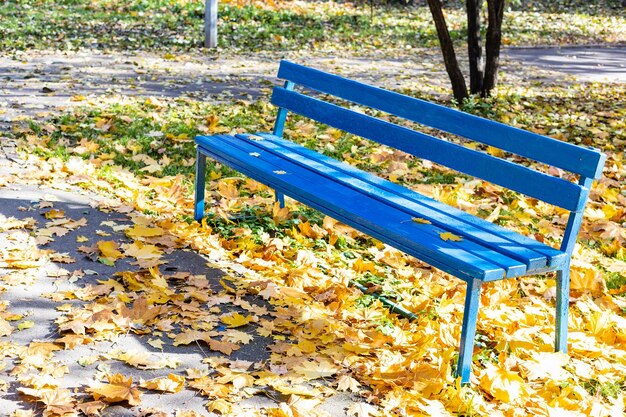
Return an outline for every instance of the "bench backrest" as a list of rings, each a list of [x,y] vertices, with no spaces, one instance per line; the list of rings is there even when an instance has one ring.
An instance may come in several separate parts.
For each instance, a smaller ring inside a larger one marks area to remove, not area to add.
[[[380,143],[524,194],[574,212],[581,212],[584,208],[592,180],[600,177],[606,156],[597,150],[574,145],[425,101],[369,85],[283,60],[280,65],[278,77],[287,81],[285,87],[275,87],[271,101],[280,108],[275,131],[280,136],[287,111],[291,111],[345,131]],[[362,113],[297,92],[293,88],[296,84],[358,104],[453,134],[580,175],[578,183],[550,175],[496,156],[376,118]]]

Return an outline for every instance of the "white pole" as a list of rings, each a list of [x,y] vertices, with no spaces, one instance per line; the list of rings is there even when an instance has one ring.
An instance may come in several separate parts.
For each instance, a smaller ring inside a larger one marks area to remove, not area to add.
[[[205,23],[204,27],[205,35],[205,47],[210,48],[215,48],[217,45],[217,18],[218,0],[206,0],[205,17]]]

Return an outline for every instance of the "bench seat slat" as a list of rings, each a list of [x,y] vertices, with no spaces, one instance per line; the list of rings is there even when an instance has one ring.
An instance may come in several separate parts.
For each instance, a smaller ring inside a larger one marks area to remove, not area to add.
[[[277,165],[283,165],[287,161],[317,176],[321,176],[324,181],[343,186],[347,186],[352,190],[365,195],[369,198],[374,198],[386,205],[405,212],[407,216],[405,222],[412,221],[413,216],[418,216],[422,213],[409,210],[403,203],[412,204],[407,200],[390,193],[386,193],[389,200],[380,197],[383,192],[375,185],[365,182],[312,160],[298,161],[287,155],[282,155],[268,150],[264,145],[269,144],[267,140],[259,141],[250,140],[244,136],[237,135],[235,140],[225,139],[246,152],[259,153],[259,158],[267,162]],[[451,242],[452,245],[460,247],[472,254],[497,265],[505,269],[507,277],[521,276],[527,274],[527,266],[524,262],[493,250],[469,239],[461,242]],[[420,229],[431,235],[431,239],[440,239],[440,234],[451,230],[440,225],[425,225]],[[546,267],[546,261],[544,256],[536,261],[536,267]]]
[[[399,215],[399,211],[389,210],[386,214],[384,221],[380,222],[380,215],[375,209],[388,209],[382,203],[374,204],[358,198],[358,192],[346,199],[345,191],[333,184],[319,183],[319,179],[312,175],[304,179],[300,176],[277,174],[273,171],[282,171],[287,163],[276,166],[257,159],[254,166],[250,165],[251,161],[246,161],[246,152],[235,150],[230,145],[220,144],[209,149],[202,146],[199,149],[208,155],[269,186],[341,221],[430,264],[465,280],[476,278],[484,280],[497,280],[505,277],[505,271],[500,267],[473,255],[456,246],[442,240],[436,243],[432,237],[421,230],[414,230],[414,225],[408,225],[411,220]],[[312,183],[317,182],[314,190],[301,188],[302,183]],[[333,199],[319,199],[320,194]],[[409,220],[402,225],[403,220]],[[401,228],[397,225],[408,226]]]
[[[504,257],[496,252],[470,241],[448,242],[439,238],[438,233],[446,231],[433,225],[417,224],[411,221],[411,216],[404,211],[374,199],[365,194],[270,153],[248,141],[224,135],[214,137],[200,137],[196,139],[201,150],[250,176],[340,220],[412,255],[422,259],[426,256],[435,263],[433,265],[462,278],[474,277],[486,280],[500,279],[505,276],[504,268],[489,260],[495,258],[501,260],[505,259],[512,274],[517,275],[526,266],[518,261]],[[274,171],[287,171],[284,175],[278,174]],[[379,213],[386,213],[382,219]]]
[[[366,84],[283,60],[280,65],[278,77],[312,89],[380,110],[425,125],[499,148],[541,162],[592,178],[600,178],[605,156],[597,150],[579,147],[574,145],[456,110]]]
[[[275,86],[272,98],[272,103],[331,126],[392,147],[446,166],[450,168],[494,183],[571,211],[577,211],[583,208],[585,202],[583,188],[578,185],[478,151],[400,126],[329,103]]]
[[[534,270],[540,270],[546,267],[558,267],[566,258],[566,254],[534,240],[493,224],[487,221],[479,219],[453,207],[440,203],[400,186],[303,147],[270,134],[260,134],[265,140],[256,142],[257,146],[276,153],[302,165],[314,169],[327,177],[362,190],[366,189],[363,184],[374,186],[369,193],[373,197],[408,211],[412,216],[425,218],[434,224],[456,234],[465,236],[481,245],[524,263],[528,267],[527,274],[532,274]],[[246,140],[247,135],[236,135]],[[477,220],[468,222],[468,218]],[[480,223],[487,227],[481,228]]]

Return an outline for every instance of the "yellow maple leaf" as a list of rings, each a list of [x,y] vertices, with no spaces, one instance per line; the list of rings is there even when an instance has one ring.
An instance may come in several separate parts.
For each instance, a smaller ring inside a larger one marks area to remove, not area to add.
[[[217,412],[223,415],[231,414],[230,413],[232,405],[227,401],[223,399],[218,399],[207,403],[207,409],[212,412]]]
[[[108,383],[99,382],[87,388],[87,392],[91,393],[95,400],[101,400],[108,403],[112,403],[126,401],[131,405],[137,405],[141,403],[141,392],[132,386],[132,377],[126,378],[121,374],[107,375]]]
[[[13,330],[13,328],[8,321],[2,318],[0,318],[0,337],[3,336],[7,336],[11,334]]]
[[[220,341],[212,339],[207,341],[207,342],[211,350],[220,352],[226,355],[230,355],[234,351],[241,348],[236,344],[225,341]]]
[[[146,342],[149,344],[149,345],[157,349],[163,350],[164,343],[163,340],[159,339],[151,339]]]
[[[440,238],[445,241],[462,241],[462,237],[454,234],[450,232],[442,232],[444,233],[440,233]]]
[[[23,330],[31,328],[34,326],[34,322],[29,320],[26,320],[18,324],[17,328],[19,329],[17,330]]]
[[[506,403],[517,402],[526,392],[524,380],[516,373],[499,366],[492,365],[488,365],[480,377],[480,385],[495,398]]]
[[[71,391],[67,389],[56,389],[43,392],[41,396],[40,401],[46,405],[46,409],[43,415],[60,415],[58,416],[70,415],[76,411],[74,409],[76,401],[71,395]]]
[[[425,224],[431,224],[431,221],[430,221],[426,219],[417,217],[413,217],[411,220],[416,223]]]
[[[91,401],[89,402],[85,402],[77,404],[76,408],[82,411],[85,415],[90,416],[95,416],[100,415],[100,410],[106,407],[106,403],[99,401]]]
[[[103,256],[105,258],[109,260],[114,261],[124,256],[119,250],[119,245],[114,241],[101,241],[103,240],[97,242],[98,249],[99,249]]]
[[[152,379],[147,381],[141,381],[140,386],[147,389],[165,392],[176,393],[182,390],[185,384],[185,379],[183,376],[172,374],[170,373],[167,377],[159,378]]]
[[[568,355],[560,352],[538,352],[532,356],[532,359],[523,361],[520,366],[524,372],[526,379],[530,381],[537,380],[545,380],[549,379],[558,382],[568,379],[572,375],[563,368],[569,361]]]
[[[231,329],[225,332],[223,336],[223,340],[233,343],[240,344],[247,344],[251,342],[254,337],[247,333],[235,329]]]
[[[299,374],[304,376],[310,379],[323,378],[331,376],[337,373],[340,369],[330,362],[331,361],[323,360],[318,362],[316,361],[307,361],[296,367],[294,367],[294,371]]]
[[[44,213],[45,218],[48,219],[57,219],[65,217],[65,212],[62,210],[52,209]]]
[[[87,242],[89,239],[87,237],[80,235],[76,237],[76,242],[81,243]]]
[[[203,417],[203,416],[195,411],[191,410],[177,410],[175,414],[175,417]]]
[[[164,232],[163,228],[157,227],[147,227],[137,224],[135,224],[132,228],[126,229],[126,233],[129,237],[133,238],[144,237],[149,237],[162,236]]]
[[[152,259],[159,258],[163,253],[157,246],[149,244],[144,244],[140,241],[136,241],[131,244],[127,244],[123,245],[124,253],[129,256],[135,257],[137,259]]]
[[[348,407],[347,412],[349,416],[363,417],[367,417],[372,416],[378,414],[377,408],[369,404],[361,402],[356,402],[358,403],[354,403]]]
[[[220,320],[231,328],[240,327],[245,325],[252,321],[252,315],[244,316],[239,313],[235,313],[228,316],[222,316]]]
[[[206,341],[210,340],[210,333],[204,331],[194,330],[189,329],[177,335],[174,339],[173,344],[174,346],[185,345],[189,344],[198,340],[202,340]]]
[[[355,393],[359,391],[360,383],[356,380],[348,375],[342,375],[337,378],[337,389],[340,391],[351,391]]]

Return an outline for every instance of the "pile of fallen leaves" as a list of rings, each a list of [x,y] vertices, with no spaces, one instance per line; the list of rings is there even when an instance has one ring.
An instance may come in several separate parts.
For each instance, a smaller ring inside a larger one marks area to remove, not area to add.
[[[44,228],[31,219],[1,218],[0,231],[9,233],[14,246],[1,249],[0,260],[6,285],[35,279],[26,273],[45,262],[72,263],[72,257],[46,249],[51,242],[69,233],[77,234],[81,254],[107,267],[130,261],[134,268],[112,274],[92,284],[81,285],[80,272],[55,272],[57,280],[74,284],[46,294],[60,310],[54,340],[20,345],[5,339],[0,345],[3,355],[16,363],[10,370],[25,397],[40,404],[47,416],[90,415],[112,403],[140,405],[143,392],[175,393],[186,387],[206,397],[208,410],[227,415],[241,415],[240,400],[262,393],[284,398],[274,406],[246,412],[272,416],[328,415],[317,406],[335,392],[350,392],[357,398],[347,414],[363,416],[388,415],[577,415],[616,416],[625,409],[626,342],[626,289],[624,147],[624,88],[618,87],[581,88],[528,99],[517,93],[509,103],[495,103],[492,116],[527,128],[531,117],[534,130],[567,140],[599,146],[610,155],[602,180],[595,184],[572,266],[569,356],[553,352],[555,279],[552,275],[499,281],[485,285],[481,300],[472,384],[462,388],[454,377],[466,284],[373,239],[290,200],[283,210],[274,203],[272,191],[217,164],[210,165],[207,203],[210,213],[200,225],[192,220],[192,168],[190,123],[206,133],[242,131],[246,123],[266,126],[273,117],[266,105],[245,103],[182,121],[177,103],[154,100],[134,104],[146,110],[143,131],[134,139],[125,128],[141,120],[124,114],[128,109],[113,107],[93,113],[86,110],[57,122],[15,130],[22,150],[30,152],[28,172],[0,177],[0,186],[30,181],[59,188],[80,187],[108,196],[97,208],[129,217],[130,222],[106,224],[111,229],[87,238],[79,233],[87,221],[70,218],[53,203],[42,202],[35,208],[45,220]],[[381,174],[433,197],[557,246],[568,215],[559,209],[501,189],[334,130],[295,117],[286,130],[293,139],[363,167],[382,170]],[[59,351],[113,340],[125,334],[144,335],[153,348],[197,344],[221,356],[207,356],[202,367],[182,370],[177,362],[148,354],[113,350],[104,355],[82,358],[84,364],[113,359],[139,369],[168,369],[167,376],[135,381],[130,376],[101,368],[88,385],[67,390],[55,381],[68,370],[54,360]],[[182,249],[193,249],[225,273],[217,290],[205,276],[167,269],[166,255]],[[412,322],[388,312],[372,294],[363,294],[349,285],[353,281],[394,300],[420,317]],[[268,357],[253,361],[229,359],[254,339],[266,341]],[[11,314],[11,305],[3,304],[0,329],[4,337],[33,323]],[[556,108],[574,108],[573,101],[589,98],[586,112],[559,114]],[[597,94],[605,94],[606,102],[596,104]],[[123,238],[110,238],[112,232],[123,233]]]

